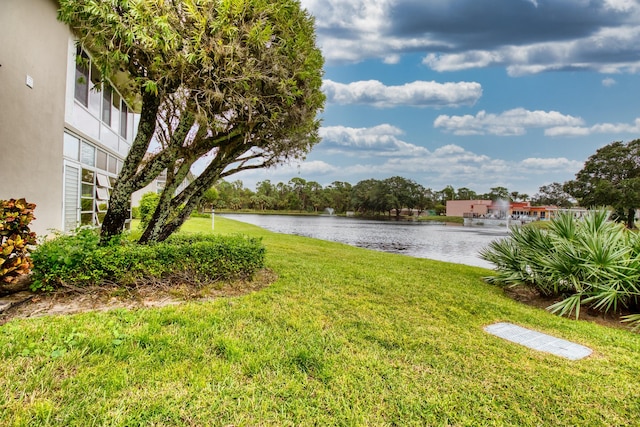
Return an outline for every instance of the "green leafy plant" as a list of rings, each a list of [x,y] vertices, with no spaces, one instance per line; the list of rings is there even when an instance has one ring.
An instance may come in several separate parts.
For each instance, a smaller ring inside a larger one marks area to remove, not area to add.
[[[508,238],[494,242],[481,253],[482,258],[496,265],[495,274],[487,278],[488,282],[504,286],[527,285],[535,288],[543,295],[563,298],[548,308],[551,312],[579,317],[581,307],[585,305],[603,312],[619,312],[622,307],[632,311],[637,309],[640,295],[640,238],[638,234],[625,229],[624,225],[609,220],[609,211],[603,209],[591,211],[580,220],[569,214],[561,215],[552,221],[546,229],[527,226],[513,229]],[[626,319],[637,323],[640,319],[633,314]]]
[[[132,213],[131,215],[133,219],[140,219],[140,212],[139,207],[132,207]]]
[[[33,265],[29,255],[30,251],[30,246],[36,244],[36,234],[30,231],[29,224],[34,218],[33,212],[36,205],[28,202],[23,198],[21,199],[0,200],[0,283],[9,283],[13,282],[20,276],[29,273]]]
[[[159,200],[159,194],[152,192],[147,193],[143,194],[140,201],[140,205],[138,209],[138,213],[140,220],[140,229],[144,230],[147,226],[153,215],[153,214],[157,207]]]
[[[70,286],[78,287],[106,283],[113,283],[124,286],[176,279],[188,282],[199,283],[250,277],[264,265],[265,250],[259,239],[245,237],[240,235],[228,236],[193,234],[189,235],[176,235],[161,243],[145,245],[138,244],[126,239],[113,239],[106,245],[99,245],[99,236],[95,230],[84,228],[71,235],[64,235],[43,243],[33,252],[34,268],[32,289],[51,290],[59,287]]]
[[[64,283],[73,284],[80,282],[98,280],[97,272],[84,268],[87,255],[92,254],[98,249],[99,237],[93,228],[87,227],[78,228],[74,233],[67,235],[58,234],[55,238],[41,243],[32,253],[33,265],[33,281],[31,286],[33,290],[45,290],[49,291]]]

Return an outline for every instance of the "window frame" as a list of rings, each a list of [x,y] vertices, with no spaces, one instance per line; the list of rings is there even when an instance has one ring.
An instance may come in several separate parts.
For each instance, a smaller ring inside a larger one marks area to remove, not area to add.
[[[68,130],[64,130],[65,139],[78,141],[79,154],[76,158],[64,155],[65,161],[71,166],[79,168],[80,174],[78,183],[79,205],[79,225],[100,226],[107,210],[112,188],[118,175],[110,171],[111,162],[115,165],[122,160],[118,157],[100,148],[96,144],[92,143]],[[107,163],[104,168],[97,162],[100,152],[107,156]],[[81,155],[84,147],[85,156]],[[92,152],[92,160],[88,154]]]
[[[82,48],[78,46],[76,52],[76,61],[74,85],[74,99],[87,108],[89,107],[89,89],[91,60],[86,52]]]

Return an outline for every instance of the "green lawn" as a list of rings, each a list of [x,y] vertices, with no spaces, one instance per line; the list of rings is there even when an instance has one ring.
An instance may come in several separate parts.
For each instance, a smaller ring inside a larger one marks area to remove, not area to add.
[[[267,249],[267,265],[280,276],[274,284],[254,294],[203,303],[192,303],[159,309],[127,310],[13,321],[0,327],[0,425],[119,426],[152,425],[208,426],[387,425],[528,425],[607,426],[637,425],[640,413],[640,334],[560,318],[505,298],[500,290],[481,281],[487,270],[370,251],[312,239],[271,233],[255,227],[216,217],[215,232],[262,236]],[[485,333],[482,327],[497,321],[508,321],[583,344],[595,350],[591,357],[576,362],[521,347]],[[185,231],[210,230],[211,219],[193,219],[183,227]]]

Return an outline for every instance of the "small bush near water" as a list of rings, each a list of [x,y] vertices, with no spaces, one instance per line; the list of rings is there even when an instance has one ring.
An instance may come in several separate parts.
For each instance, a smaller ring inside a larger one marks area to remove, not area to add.
[[[260,240],[239,235],[233,236],[225,236],[197,234],[171,236],[166,242],[146,245],[140,245],[125,239],[115,239],[107,246],[100,246],[97,231],[90,229],[80,229],[77,233],[58,237],[42,244],[33,252],[33,289],[51,290],[65,285],[78,287],[108,283],[124,285],[142,284],[174,279],[191,282],[208,282],[247,278],[264,266],[265,249]]]
[[[621,224],[609,220],[609,213],[603,210],[590,212],[579,220],[568,214],[562,215],[552,221],[547,228],[525,226],[511,229],[510,237],[493,242],[481,254],[482,258],[496,265],[495,275],[486,278],[490,283],[506,286],[524,285],[533,287],[545,296],[558,297],[563,299],[547,308],[551,311],[563,315],[575,314],[578,319],[582,305],[604,312],[618,312],[623,308],[632,314],[624,317],[624,321],[633,322],[636,328],[640,328],[640,236],[637,232],[629,231]]]

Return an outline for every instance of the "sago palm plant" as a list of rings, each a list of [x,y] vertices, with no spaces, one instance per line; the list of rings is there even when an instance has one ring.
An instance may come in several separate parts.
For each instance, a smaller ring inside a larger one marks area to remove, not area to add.
[[[509,237],[494,241],[480,253],[482,258],[496,265],[496,275],[485,278],[488,282],[500,285],[529,285],[537,283],[538,275],[536,268],[540,263],[538,259],[539,255],[551,249],[550,243],[541,229],[530,227],[519,227],[511,229]]]
[[[496,267],[494,275],[487,278],[489,282],[504,286],[525,285],[533,287],[544,295],[564,298],[547,308],[552,312],[562,315],[574,314],[578,319],[582,305],[586,305],[604,312],[617,312],[621,307],[636,308],[640,292],[640,238],[637,233],[626,230],[624,225],[610,221],[607,210],[593,210],[579,220],[568,214],[563,214],[554,219],[546,230],[527,226],[512,229],[508,238],[494,242],[481,253],[482,258],[493,263]],[[640,326],[640,315],[633,314],[624,319]]]

